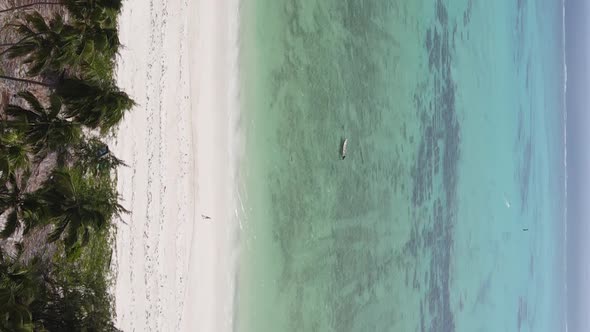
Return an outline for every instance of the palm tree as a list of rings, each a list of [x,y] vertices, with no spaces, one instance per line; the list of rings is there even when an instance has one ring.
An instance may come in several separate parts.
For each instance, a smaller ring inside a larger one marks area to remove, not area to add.
[[[6,54],[10,59],[19,58],[24,58],[23,64],[31,66],[26,73],[30,76],[35,76],[42,72],[46,72],[51,71],[58,72],[63,69],[66,61],[71,61],[69,53],[71,53],[71,43],[68,43],[68,37],[64,29],[65,23],[61,15],[56,15],[48,22],[37,12],[27,15],[16,24],[8,25],[14,29],[21,39],[2,52],[2,54]]]
[[[35,6],[44,5],[63,5],[63,3],[59,2],[40,1],[42,2],[40,2],[32,3],[13,7],[1,10],[0,9],[0,13],[4,13],[11,12],[23,9],[27,9]]]
[[[0,331],[8,331],[31,332],[36,329],[30,309],[31,304],[34,302],[42,287],[42,280],[39,268],[39,261],[35,260],[27,267],[15,262],[10,262],[3,257],[0,263]]]
[[[49,331],[120,331],[114,328],[113,319],[113,306],[112,299],[109,294],[110,283],[106,277],[110,266],[108,262],[109,253],[94,241],[93,240],[80,256],[73,259],[66,257],[54,258],[53,263],[59,266],[59,270],[55,271],[49,276],[44,278],[45,282],[39,293],[38,298],[45,301],[35,301],[29,306],[35,324],[44,328]],[[105,234],[98,234],[99,237]]]
[[[44,203],[41,196],[38,192],[26,192],[26,184],[30,176],[30,172],[26,172],[18,179],[14,174],[10,178],[0,189],[0,214],[8,213],[4,227],[0,233],[0,237],[5,238],[12,236],[22,222],[24,226],[23,234],[27,233],[31,227],[38,225],[45,220],[45,214]]]
[[[24,58],[23,63],[29,67],[26,75],[35,76],[43,73],[48,74],[60,73],[67,69],[77,71],[82,67],[90,67],[97,58],[105,58],[112,59],[118,50],[120,44],[116,28],[109,27],[105,28],[100,26],[74,20],[72,24],[66,23],[61,15],[56,14],[48,23],[37,11],[26,16],[19,23],[10,25],[17,32],[21,39],[2,52],[12,59],[17,58]]]
[[[116,28],[117,17],[122,9],[122,0],[67,0],[68,4],[66,6],[68,10],[77,21],[83,21],[90,25],[96,25],[104,27]]]
[[[56,96],[60,97],[66,108],[64,112],[65,118],[79,123],[92,129],[100,129],[102,133],[106,133],[121,121],[128,110],[135,105],[135,102],[124,92],[111,82],[102,84],[89,82],[76,78],[65,78],[54,84],[43,83],[39,82],[26,82],[28,83],[39,84],[55,90]],[[0,75],[0,79],[6,77]]]
[[[84,140],[74,148],[71,154],[71,160],[74,160],[74,166],[84,171],[85,176],[103,177],[109,177],[112,171],[118,167],[127,165],[120,159],[119,159],[110,152],[107,144],[96,138],[91,138]]]
[[[106,82],[111,82],[115,65],[115,58],[120,46],[117,28],[101,27],[95,26],[88,24],[79,24],[74,26],[81,32],[75,35],[78,39],[76,43],[81,45],[78,50],[81,60],[74,68],[80,75],[84,79],[101,83]]]
[[[100,128],[101,132],[105,133],[116,125],[121,121],[125,114],[135,103],[126,93],[119,90],[119,88],[112,84],[91,84],[79,79],[66,79],[56,88],[56,94],[62,98],[66,108],[65,113],[66,117],[71,119],[93,129]]]
[[[57,5],[66,6],[70,12],[74,15],[82,11],[87,10],[91,10],[101,8],[113,10],[119,13],[122,7],[122,0],[63,0],[61,1],[41,1],[13,7],[1,10],[0,9],[0,13],[6,13],[18,10],[26,9],[31,8],[37,6],[46,5]]]
[[[43,107],[41,103],[31,92],[24,91],[17,94],[27,103],[30,108],[25,108],[10,103],[6,109],[6,113],[14,118],[7,121],[9,125],[22,128],[26,142],[33,148],[33,152],[40,154],[42,158],[50,151],[62,150],[78,142],[81,136],[81,127],[78,123],[70,121],[62,117],[62,103],[59,97],[55,95],[50,96],[50,106],[47,108]]]
[[[33,301],[38,288],[33,276],[26,270],[16,270],[14,267],[11,266],[1,269],[6,271],[0,272],[0,331],[12,331],[33,332],[34,329],[33,318],[29,309],[29,306]]]
[[[93,233],[108,228],[112,218],[126,211],[117,201],[118,196],[113,184],[110,180],[85,177],[82,170],[75,168],[61,168],[54,171],[50,179],[45,185],[43,191],[43,196],[48,208],[48,214],[55,226],[48,239],[52,243],[63,237],[66,249],[71,252],[77,248],[86,245]]]
[[[5,181],[19,169],[24,170],[28,169],[30,162],[28,154],[30,149],[26,144],[22,133],[14,128],[8,128],[4,120],[0,125],[0,181]]]

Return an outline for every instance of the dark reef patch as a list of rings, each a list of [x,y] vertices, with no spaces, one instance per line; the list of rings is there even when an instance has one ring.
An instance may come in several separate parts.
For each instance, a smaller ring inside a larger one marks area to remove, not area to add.
[[[521,295],[519,298],[518,312],[517,315],[517,330],[520,332],[524,321],[527,319],[528,315],[528,306],[526,301]]]
[[[417,87],[414,97],[415,106],[421,121],[421,139],[418,146],[418,152],[413,171],[413,182],[412,203],[414,207],[414,222],[410,240],[406,243],[405,252],[408,256],[418,258],[422,250],[430,252],[429,273],[425,276],[423,286],[428,288],[426,294],[421,303],[421,331],[442,332],[455,331],[455,322],[451,307],[450,290],[450,268],[454,229],[456,221],[456,195],[458,178],[457,165],[460,154],[460,127],[456,111],[456,88],[451,71],[457,23],[450,21],[448,11],[444,1],[438,0],[435,6],[436,21],[426,32],[424,40],[425,47],[428,52],[428,64],[431,74],[428,80]],[[430,211],[431,220],[425,220],[420,211]],[[464,24],[470,20],[470,7],[463,16]]]

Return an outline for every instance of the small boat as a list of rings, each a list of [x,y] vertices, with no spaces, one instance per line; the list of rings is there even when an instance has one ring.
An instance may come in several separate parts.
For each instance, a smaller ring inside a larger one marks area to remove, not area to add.
[[[345,159],[346,158],[347,148],[348,140],[346,137],[344,140],[343,138],[341,149],[341,159]]]

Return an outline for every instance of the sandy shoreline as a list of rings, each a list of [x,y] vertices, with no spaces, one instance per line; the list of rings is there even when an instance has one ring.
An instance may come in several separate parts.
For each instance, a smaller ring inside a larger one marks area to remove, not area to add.
[[[222,0],[213,2],[205,0],[144,1],[127,0],[120,21],[120,38],[125,48],[121,51],[117,75],[120,86],[139,103],[126,117],[112,146],[114,152],[130,166],[118,171],[118,184],[124,206],[131,211],[118,229],[113,267],[116,272],[115,297],[118,326],[125,331],[227,331],[232,329],[233,288],[235,257],[235,236],[236,222],[233,197],[237,159],[236,143],[238,112],[238,4],[237,0]],[[209,221],[202,218],[202,214],[213,218]]]

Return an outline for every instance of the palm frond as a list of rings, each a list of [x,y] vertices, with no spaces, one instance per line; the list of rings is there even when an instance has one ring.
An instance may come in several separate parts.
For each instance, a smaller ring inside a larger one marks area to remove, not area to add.
[[[62,109],[62,105],[63,105],[60,97],[53,93],[50,97],[50,102],[49,113],[50,117],[57,117],[60,112]]]
[[[44,112],[44,108],[41,104],[41,103],[34,94],[29,91],[22,91],[18,93],[18,96],[25,100],[28,105],[35,111],[38,113],[42,113]]]
[[[77,168],[65,168],[56,170],[52,174],[52,178],[47,184],[46,189],[43,193],[44,200],[47,204],[49,217],[52,217],[56,228],[50,240],[62,238],[67,249],[71,249],[77,246],[83,246],[89,241],[84,238],[91,236],[94,231],[100,231],[108,228],[112,219],[125,211],[117,202],[118,197],[115,187],[111,181],[85,175],[84,170]]]
[[[22,57],[27,56],[38,50],[38,44],[34,42],[29,41],[25,41],[18,44],[14,45],[7,49],[6,54],[7,52],[7,57],[10,59],[14,59]]]
[[[68,225],[69,224],[65,221],[60,221],[56,226],[54,230],[49,234],[48,239],[47,239],[49,243],[55,242],[60,239],[65,230]]]
[[[50,29],[45,20],[41,15],[39,12],[36,11],[32,13],[25,16],[25,21],[33,27],[36,31],[41,33],[50,31]]]
[[[22,119],[27,120],[32,119],[38,117],[39,114],[35,112],[17,105],[11,104],[10,104],[5,108],[5,112],[9,115],[13,117]]]

